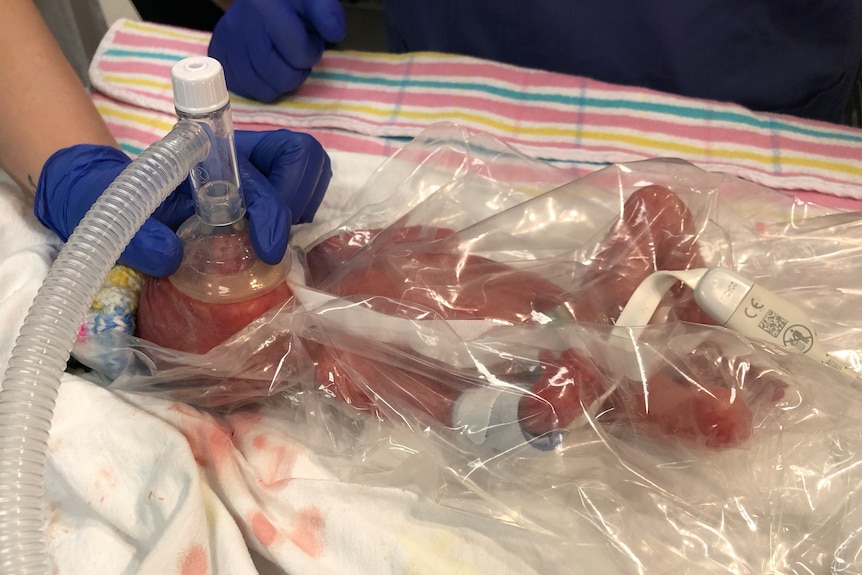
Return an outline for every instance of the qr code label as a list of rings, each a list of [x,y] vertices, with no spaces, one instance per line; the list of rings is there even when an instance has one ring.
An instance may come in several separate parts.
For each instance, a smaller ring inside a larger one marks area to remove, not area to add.
[[[758,327],[773,337],[778,338],[787,323],[787,319],[771,310],[768,310],[759,323]]]

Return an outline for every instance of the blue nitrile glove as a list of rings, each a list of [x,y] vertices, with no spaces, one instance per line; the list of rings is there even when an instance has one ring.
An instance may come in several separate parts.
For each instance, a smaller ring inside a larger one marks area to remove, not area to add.
[[[322,55],[326,42],[337,43],[344,39],[346,32],[346,21],[343,9],[338,0],[235,0],[215,26],[207,53],[223,65],[228,89],[240,95],[264,102],[271,102],[300,86]]]
[[[261,260],[273,264],[281,260],[286,250],[291,224],[310,221],[321,203],[331,177],[330,160],[320,144],[309,135],[282,130],[262,132],[236,132],[236,145],[243,192],[246,201],[252,244]],[[34,210],[38,220],[66,241],[92,204],[131,161],[121,150],[107,146],[82,144],[60,150],[52,155],[44,165],[37,186]],[[158,208],[132,239],[118,261],[149,275],[164,277],[176,271],[182,261],[182,245],[174,232],[195,210],[188,178]]]
[[[330,159],[319,142],[310,135],[283,130],[262,132],[248,131],[237,131],[235,137],[241,185],[245,200],[252,244],[258,256],[263,261],[270,264],[278,263],[285,255],[291,224],[311,222],[324,197],[332,175]]]
[[[74,229],[90,207],[131,161],[127,155],[115,147],[87,144],[81,144],[58,150],[44,164],[37,184],[34,209],[36,216],[41,223],[53,231],[64,241],[68,240]],[[192,196],[187,193],[183,194],[173,193],[163,203],[152,217],[146,221],[120,257],[120,262],[148,274],[160,276],[168,275],[177,269],[182,258],[182,247],[174,231],[194,210]]]

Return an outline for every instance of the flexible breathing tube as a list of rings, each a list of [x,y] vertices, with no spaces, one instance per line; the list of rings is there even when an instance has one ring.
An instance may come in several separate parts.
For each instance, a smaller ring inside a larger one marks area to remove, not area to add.
[[[140,226],[189,173],[191,168],[207,155],[211,142],[204,130],[194,121],[180,121],[164,138],[144,151],[119,175],[87,213],[59,253],[37,294],[19,333],[0,391],[0,573],[7,575],[43,575],[49,572],[43,529],[43,477],[47,455],[47,443],[60,382],[81,324],[92,301],[107,274]]]

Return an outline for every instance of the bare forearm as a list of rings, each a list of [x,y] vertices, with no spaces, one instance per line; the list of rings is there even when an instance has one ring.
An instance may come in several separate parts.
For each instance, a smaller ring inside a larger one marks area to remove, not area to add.
[[[67,62],[31,0],[10,0],[4,3],[4,13],[0,20],[0,167],[11,175],[14,180],[25,189],[33,191],[43,164],[52,153],[61,148],[81,143],[116,145],[115,141],[99,115],[88,94]]]

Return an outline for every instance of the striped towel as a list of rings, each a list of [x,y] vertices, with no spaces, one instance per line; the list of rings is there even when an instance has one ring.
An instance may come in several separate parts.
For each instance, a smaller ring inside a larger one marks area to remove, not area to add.
[[[862,200],[862,130],[779,115],[756,113],[735,105],[675,96],[649,90],[608,84],[584,78],[515,67],[472,58],[432,53],[397,55],[343,51],[328,51],[304,85],[290,97],[274,104],[263,104],[238,97],[232,97],[234,124],[241,129],[288,128],[312,132],[327,148],[388,156],[431,124],[447,121],[497,137],[529,155],[569,167],[580,174],[608,164],[658,157],[680,157],[708,170],[727,172],[784,191],[809,191]],[[112,26],[100,45],[90,70],[96,104],[124,148],[134,155],[169,130],[174,121],[170,76],[171,64],[187,56],[205,54],[209,35],[200,32],[121,19]]]

